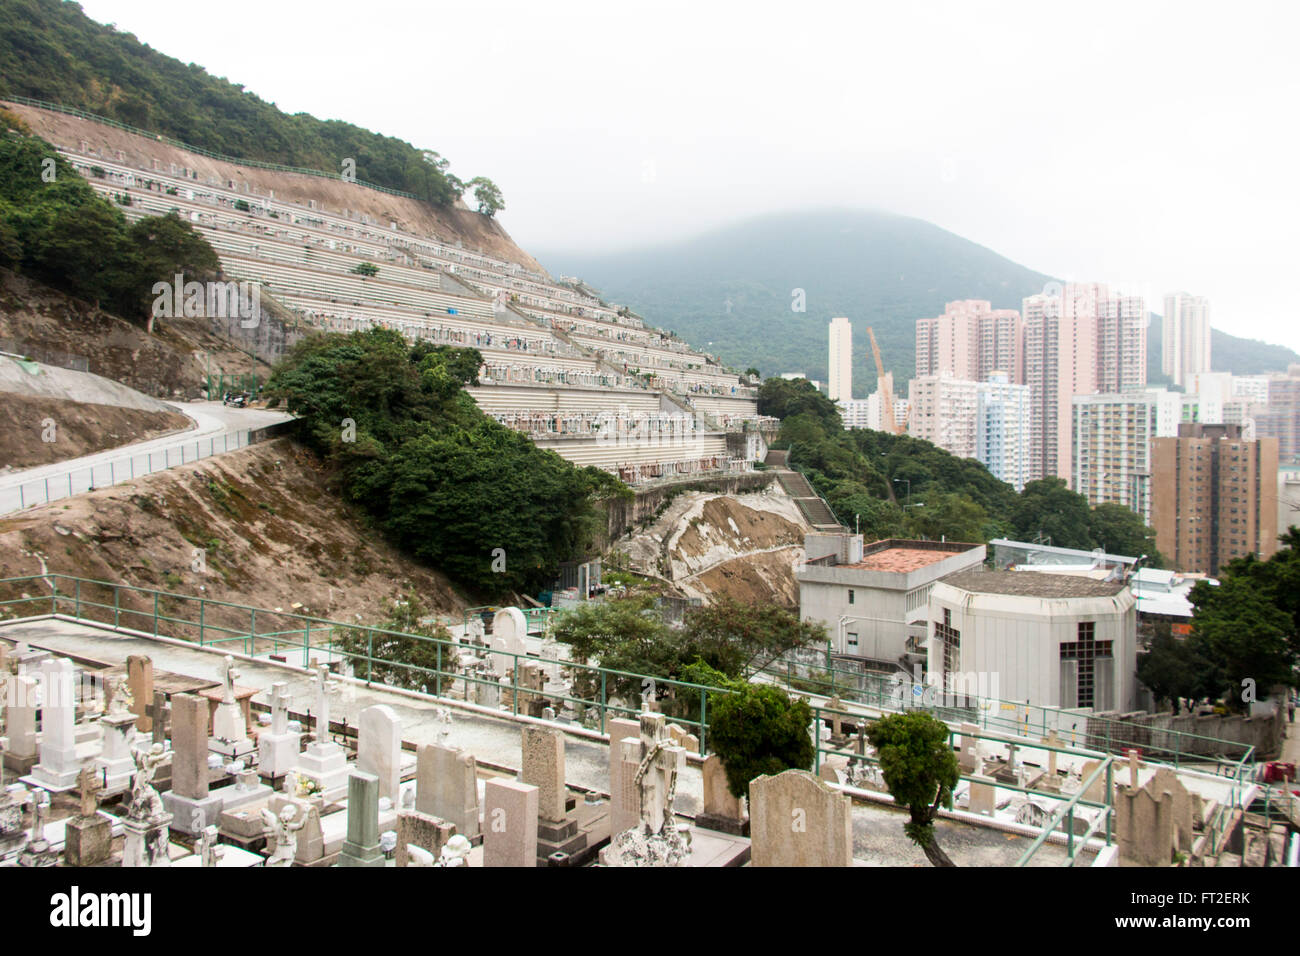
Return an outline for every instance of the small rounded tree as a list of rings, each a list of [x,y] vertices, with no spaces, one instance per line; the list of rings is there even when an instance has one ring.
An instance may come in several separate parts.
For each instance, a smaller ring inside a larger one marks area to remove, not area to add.
[[[867,729],[868,740],[875,749],[886,785],[897,804],[909,811],[911,819],[904,827],[906,835],[922,849],[933,866],[954,866],[936,841],[933,820],[940,806],[951,809],[953,805],[953,790],[959,778],[958,764],[951,745],[947,725],[926,713],[915,711],[890,715],[870,724]]]
[[[789,769],[809,770],[813,762],[814,750],[809,729],[813,714],[806,700],[792,698],[779,687],[746,683],[737,685],[735,693],[709,695],[708,741],[725,765],[729,789],[735,797],[748,797],[749,783],[760,775],[779,773]]]

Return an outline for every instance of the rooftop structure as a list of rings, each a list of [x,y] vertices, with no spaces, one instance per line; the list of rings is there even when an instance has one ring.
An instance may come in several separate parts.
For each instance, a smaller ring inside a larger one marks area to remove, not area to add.
[[[910,653],[919,653],[922,634],[918,626],[924,619],[927,597],[935,582],[947,574],[981,565],[987,552],[981,544],[889,539],[863,546],[861,535],[809,535],[805,542],[806,562],[795,571],[800,588],[800,617],[823,622],[831,635],[833,652],[842,656],[893,665]]]

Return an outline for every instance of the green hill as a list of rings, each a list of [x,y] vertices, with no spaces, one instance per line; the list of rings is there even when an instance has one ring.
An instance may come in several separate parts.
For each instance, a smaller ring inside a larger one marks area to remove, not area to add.
[[[755,366],[768,376],[797,371],[824,382],[827,377],[827,323],[839,314],[851,318],[854,335],[854,396],[865,397],[875,386],[876,375],[865,327],[873,326],[886,368],[893,371],[900,392],[914,373],[915,319],[941,314],[947,301],[968,298],[990,300],[995,308],[1020,308],[1023,297],[1039,292],[1053,278],[1016,263],[988,249],[924,221],[879,211],[821,211],[769,215],[729,226],[689,240],[608,255],[542,254],[540,258],[551,272],[576,275],[602,291],[607,300],[630,305],[656,326],[672,329],[694,345],[712,351],[738,370]],[[1290,350],[1213,331],[1215,366],[1242,375],[1282,368],[1300,358]],[[1160,326],[1157,318],[1148,333],[1149,368],[1153,381],[1160,381]],[[796,288],[806,294],[806,312],[791,309]]]
[[[202,68],[159,53],[130,35],[89,19],[78,4],[61,0],[6,0],[0,7],[0,96],[17,95],[77,108],[223,155],[339,174],[344,158],[354,159],[356,179],[409,193],[442,206],[455,202],[463,187],[435,153],[426,161],[425,152],[400,139],[384,136],[341,121],[323,121],[307,114],[288,115],[235,83],[211,76]]]

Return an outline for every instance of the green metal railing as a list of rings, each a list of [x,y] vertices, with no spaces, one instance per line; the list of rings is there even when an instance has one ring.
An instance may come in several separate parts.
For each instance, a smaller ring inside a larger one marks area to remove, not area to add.
[[[522,699],[541,698],[553,706],[569,702],[582,713],[594,710],[595,726],[604,734],[611,716],[638,716],[641,696],[648,691],[670,719],[698,737],[700,755],[708,754],[709,694],[730,694],[731,690],[568,661],[552,661],[504,651],[485,651],[509,662],[510,677],[504,679],[459,669],[459,656],[465,645],[455,641],[147,588],[52,573],[0,579],[0,594],[23,592],[40,583],[50,587],[50,593],[0,599],[3,615],[20,608],[23,616],[58,615],[164,637],[190,640],[202,647],[237,646],[245,655],[300,653],[302,666],[309,665],[312,652],[327,651],[351,661],[354,676],[374,684],[377,675],[404,675],[402,686],[441,695],[460,682],[468,701],[472,687],[491,685],[510,699],[511,713],[519,715]],[[1102,811],[1080,840],[1084,843],[1106,823],[1105,842],[1111,843],[1111,788],[1103,804],[1080,798],[1097,777],[1094,772],[1071,799],[1043,790],[1031,791],[1037,797],[1063,801],[1044,833],[1067,821],[1067,861],[1075,863],[1074,808],[1087,807]],[[990,735],[988,721],[973,734],[949,727],[949,744],[957,751],[958,735],[1017,747],[1099,759],[1110,783],[1113,758],[1069,739],[1052,744]],[[875,758],[841,746],[823,747],[820,728],[835,718],[861,725],[876,715],[818,705],[812,706],[815,773],[828,755],[875,763]],[[525,663],[567,670],[572,681],[567,695],[522,684]],[[376,654],[376,644],[394,639],[417,642],[433,654],[433,666]],[[1246,748],[1239,761],[1221,761],[1223,775],[1232,780],[1230,807],[1241,806],[1240,786],[1249,780],[1254,748]],[[1216,821],[1215,847],[1222,842],[1226,805]],[[1030,794],[1024,789],[998,780],[997,787]],[[1010,729],[1016,737],[1024,732],[1023,722],[1016,720]],[[1144,755],[1147,763],[1162,762]]]
[[[1080,789],[1059,807],[1055,811],[1036,838],[1017,862],[1016,867],[1024,867],[1046,841],[1052,832],[1064,821],[1067,843],[1066,866],[1074,866],[1079,857],[1079,851],[1104,822],[1106,830],[1105,843],[1109,846],[1112,842],[1112,829],[1114,813],[1113,801],[1113,757],[1107,756],[1081,784]],[[1085,832],[1077,837],[1074,832],[1074,815],[1076,807],[1082,805],[1097,807],[1081,799],[1088,789],[1104,772],[1105,778],[1105,802]],[[1076,838],[1079,846],[1076,850]]]
[[[1097,759],[1100,765],[1082,781],[1077,792],[1071,795],[1040,789],[1030,789],[998,779],[993,785],[1001,789],[1060,803],[1037,838],[1025,852],[1016,865],[1024,866],[1064,820],[1067,855],[1064,865],[1074,866],[1087,842],[1104,827],[1104,843],[1109,846],[1113,841],[1114,808],[1111,768],[1114,758],[1108,755],[1082,754]],[[1003,738],[979,733],[967,733],[949,727],[949,745],[955,752],[961,749],[961,737],[968,741],[986,741],[1001,749],[1012,745],[1018,750],[1033,750],[1079,757],[1081,753],[1078,748]],[[814,772],[819,773],[825,757],[846,757],[859,764],[879,765],[879,759],[872,754],[857,751],[850,733],[848,744],[825,746],[818,733],[816,740]],[[820,727],[836,716],[859,726],[870,721],[872,717],[837,709],[813,707],[815,727]],[[1076,835],[1074,831],[1075,809],[1083,807],[1096,811],[1092,822],[1083,834]],[[1085,794],[1104,768],[1107,785],[1101,802],[1084,799]],[[963,773],[958,778],[970,784],[978,782],[970,775]]]
[[[698,736],[701,754],[707,753],[708,725],[708,695],[731,690],[567,661],[554,661],[485,648],[486,652],[508,660],[511,676],[507,681],[459,670],[458,659],[464,643],[365,625],[347,623],[148,588],[52,573],[0,580],[0,589],[45,582],[52,593],[0,600],[0,608],[23,608],[26,617],[50,613],[155,635],[191,641],[202,647],[236,646],[243,654],[301,652],[302,666],[308,665],[312,651],[326,651],[349,660],[357,677],[374,684],[375,672],[405,675],[405,688],[422,682],[436,697],[459,680],[466,687],[492,685],[511,700],[513,713],[518,715],[521,697],[539,697],[556,704],[570,703],[582,711],[595,708],[598,731],[604,733],[609,716],[640,714],[640,695],[649,688],[670,720]],[[587,696],[539,690],[520,683],[523,663],[563,667]],[[418,642],[434,653],[434,667],[375,655],[375,642],[393,638]],[[232,627],[231,617],[247,620]]]
[[[1065,743],[1119,755],[1132,748],[1142,751],[1143,758],[1172,763],[1176,767],[1186,764],[1212,765],[1216,773],[1236,778],[1252,763],[1253,745],[1183,731],[1147,727],[1117,719],[974,694],[938,695],[941,703],[926,703],[930,687],[904,678],[904,674],[836,668],[832,662],[820,667],[781,659],[757,669],[751,677],[761,674],[791,691],[838,697],[842,700],[886,711],[923,709],[950,723],[970,722],[982,729],[1018,735],[1045,737],[1054,732]]]
[[[563,608],[544,607],[540,608],[520,608],[526,621],[528,633],[542,633],[556,615],[562,612]],[[465,609],[462,622],[464,633],[468,634],[470,619],[485,612],[495,612],[503,608],[496,605],[483,605]]]

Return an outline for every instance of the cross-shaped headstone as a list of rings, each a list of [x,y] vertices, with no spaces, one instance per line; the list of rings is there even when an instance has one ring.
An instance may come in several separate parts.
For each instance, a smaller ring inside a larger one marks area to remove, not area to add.
[[[149,715],[152,720],[152,742],[162,744],[168,738],[171,709],[167,702],[167,694],[162,691],[155,691],[152,705],[147,708]]]
[[[328,691],[335,686],[335,682],[329,680],[330,672],[328,666],[320,666],[318,675],[312,678],[313,689],[316,703],[313,715],[316,721],[316,744],[324,744],[330,740],[329,722],[330,718],[330,708]]]
[[[88,766],[83,768],[79,775],[80,815],[85,818],[90,818],[96,815],[98,808],[98,795],[101,789],[100,781],[92,768]]]

